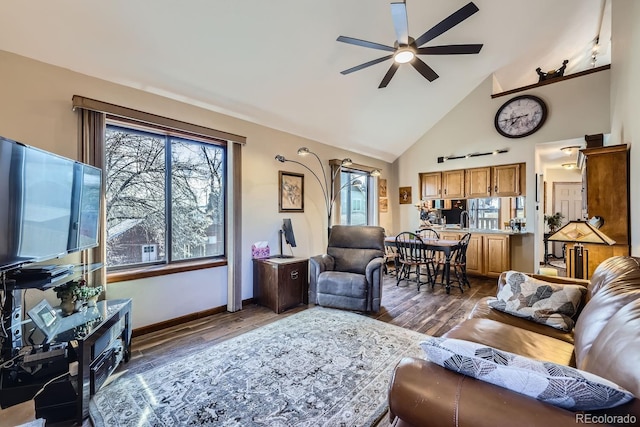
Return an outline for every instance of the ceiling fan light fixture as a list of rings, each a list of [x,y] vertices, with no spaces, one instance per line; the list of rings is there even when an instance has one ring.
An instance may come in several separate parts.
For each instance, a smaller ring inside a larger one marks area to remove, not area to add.
[[[398,50],[395,54],[394,57],[394,61],[401,64],[407,63],[411,61],[415,58],[415,53],[412,49],[407,47],[408,48],[403,48]]]

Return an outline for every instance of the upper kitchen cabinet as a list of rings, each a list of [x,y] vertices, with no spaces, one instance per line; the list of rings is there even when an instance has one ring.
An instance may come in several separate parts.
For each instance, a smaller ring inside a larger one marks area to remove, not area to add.
[[[480,168],[467,169],[465,176],[466,196],[470,198],[486,198],[491,196],[492,192],[491,167],[484,167]]]
[[[511,164],[509,165],[496,166],[492,167],[493,181],[492,195],[495,197],[510,197],[519,196],[523,194],[521,186],[521,164]]]
[[[524,164],[509,164],[497,166],[467,169],[465,175],[465,194],[467,198],[508,197],[514,197],[523,195],[524,191],[525,169]]]
[[[451,171],[424,173],[419,174],[421,194],[422,199],[459,199],[464,197],[465,170],[454,170]]]
[[[420,180],[421,196],[422,199],[441,199],[441,191],[442,185],[441,172],[433,172],[431,173],[419,173]]]
[[[420,173],[419,176],[422,199],[449,199],[503,197],[515,197],[525,195],[525,163],[513,164],[436,172]]]
[[[442,172],[442,193],[441,197],[444,199],[459,199],[465,197],[465,193],[464,189],[465,185],[465,170],[461,169],[462,170],[458,170],[446,171]]]

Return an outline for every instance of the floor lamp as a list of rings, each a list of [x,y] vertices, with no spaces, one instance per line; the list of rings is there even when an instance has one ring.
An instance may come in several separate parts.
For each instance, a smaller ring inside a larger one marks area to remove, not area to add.
[[[332,214],[334,201],[336,196],[332,195],[332,189],[327,178],[323,164],[318,155],[305,147],[298,148],[297,154],[301,156],[313,155],[320,167],[320,174],[317,173],[305,164],[295,160],[288,159],[281,155],[276,155],[275,159],[280,162],[291,162],[300,165],[312,174],[320,186],[324,199],[326,211],[328,227],[328,232],[330,233],[332,222]],[[335,176],[339,173],[343,166],[348,166],[352,164],[351,158],[346,158],[341,161],[339,166],[331,177],[330,183],[333,183]]]
[[[581,279],[586,279],[589,274],[584,272],[588,270],[588,250],[584,248],[583,243],[614,245],[615,241],[586,221],[575,220],[568,223],[553,234],[547,240],[552,241],[574,243],[574,247],[567,256],[570,260],[573,267],[573,277]]]

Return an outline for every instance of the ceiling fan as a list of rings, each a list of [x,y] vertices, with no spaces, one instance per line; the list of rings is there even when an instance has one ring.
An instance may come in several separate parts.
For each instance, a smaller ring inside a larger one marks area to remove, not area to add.
[[[393,47],[350,37],[338,36],[337,41],[369,48],[392,52],[392,54],[364,63],[340,72],[344,75],[357,71],[393,58],[394,61],[378,87],[383,88],[387,86],[401,64],[409,63],[423,76],[431,82],[440,76],[429,66],[415,55],[441,55],[464,54],[478,54],[484,44],[466,44],[420,47],[468,18],[480,10],[472,1],[434,26],[416,39],[409,36],[406,2],[391,2],[391,12],[397,39]]]

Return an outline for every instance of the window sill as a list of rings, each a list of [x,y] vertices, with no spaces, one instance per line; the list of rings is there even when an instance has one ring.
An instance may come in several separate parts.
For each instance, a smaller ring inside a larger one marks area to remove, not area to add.
[[[214,260],[204,260],[187,262],[167,265],[157,265],[107,273],[107,283],[113,283],[166,275],[171,274],[202,269],[225,266],[227,265],[227,259],[218,259]]]

